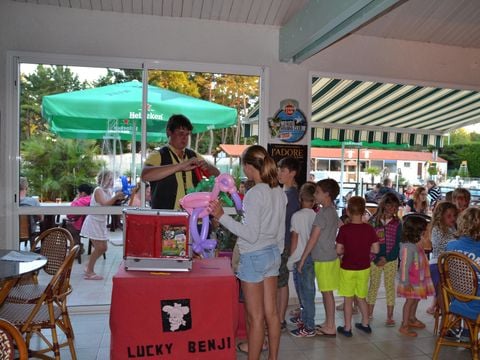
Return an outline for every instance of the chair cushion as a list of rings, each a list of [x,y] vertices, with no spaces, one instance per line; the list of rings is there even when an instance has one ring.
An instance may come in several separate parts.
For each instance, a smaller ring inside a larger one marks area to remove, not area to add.
[[[462,302],[458,300],[454,299],[450,306],[450,312],[454,313],[472,320],[476,321],[480,313],[480,300],[474,300],[467,302]]]

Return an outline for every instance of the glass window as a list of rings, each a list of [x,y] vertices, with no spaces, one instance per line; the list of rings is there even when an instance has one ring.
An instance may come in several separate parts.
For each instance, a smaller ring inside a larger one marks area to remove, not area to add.
[[[27,184],[21,196],[26,206],[19,207],[19,232],[26,242],[21,244],[21,249],[29,249],[29,234],[36,234],[52,226],[72,226],[76,218],[91,214],[106,215],[111,245],[104,261],[100,257],[96,266],[100,275],[113,276],[109,269],[118,267],[123,257],[123,242],[121,216],[123,206],[129,204],[134,196],[110,203],[106,207],[89,206],[90,202],[85,202],[84,206],[70,206],[80,198],[79,185],[88,184],[92,188],[98,185],[97,174],[103,170],[111,171],[111,184],[107,188],[133,193],[135,185],[138,184],[142,166],[141,152],[166,143],[165,124],[171,114],[159,106],[155,95],[162,91],[162,100],[187,96],[190,102],[209,101],[229,112],[234,113],[233,120],[226,124],[212,114],[201,119],[189,116],[194,124],[193,135],[189,137],[189,146],[219,168],[221,172],[229,172],[239,180],[243,175],[237,159],[210,156],[220,143],[258,143],[258,136],[242,138],[240,121],[260,100],[260,76],[252,76],[165,70],[142,71],[141,66],[128,68],[98,68],[22,62],[20,66],[20,88],[18,130],[19,157],[18,168],[19,184]],[[107,286],[106,293],[98,296],[71,300],[72,305],[95,305],[109,303],[111,295]],[[81,275],[88,259],[88,239],[77,237],[84,246],[85,253],[81,258],[82,264],[76,265]],[[93,282],[83,281],[83,274],[74,285],[77,294],[90,293],[87,287]],[[143,102],[142,74],[148,75],[149,89],[145,106]],[[87,106],[81,96],[92,91],[96,93],[88,98],[97,102]],[[104,95],[111,99],[119,96],[119,101],[113,104],[102,102]],[[188,106],[170,110],[174,113],[183,113]],[[142,124],[142,111],[145,107],[146,124]],[[146,129],[146,141],[142,141],[142,129]],[[132,94],[132,101],[120,98]],[[147,192],[142,197],[148,198]],[[198,107],[194,112],[199,113]]]
[[[330,171],[341,171],[341,161],[337,160],[330,160]]]
[[[316,160],[317,170],[320,171],[328,171],[329,161],[328,159],[318,159]]]

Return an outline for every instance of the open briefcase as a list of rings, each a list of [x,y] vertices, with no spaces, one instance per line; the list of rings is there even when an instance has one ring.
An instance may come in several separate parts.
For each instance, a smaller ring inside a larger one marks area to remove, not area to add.
[[[124,253],[125,267],[127,270],[148,271],[189,271],[192,267],[192,253],[190,240],[189,217],[188,212],[162,210],[142,209],[126,209],[123,211],[124,221]]]

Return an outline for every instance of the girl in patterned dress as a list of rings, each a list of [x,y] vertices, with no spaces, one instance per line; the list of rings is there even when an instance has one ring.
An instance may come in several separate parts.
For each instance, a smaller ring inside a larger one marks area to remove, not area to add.
[[[402,242],[400,249],[400,275],[399,282],[397,286],[397,296],[406,298],[403,310],[402,324],[399,329],[400,334],[416,338],[417,334],[412,328],[422,329],[425,328],[425,324],[416,318],[416,312],[419,300],[424,299],[435,294],[435,290],[431,279],[428,259],[425,254],[421,240],[426,232],[427,222],[423,217],[413,215],[407,217],[403,225]]]

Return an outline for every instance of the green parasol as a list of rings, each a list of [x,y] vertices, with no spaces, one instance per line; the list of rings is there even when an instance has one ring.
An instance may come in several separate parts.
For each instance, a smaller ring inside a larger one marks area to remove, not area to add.
[[[123,83],[90,89],[45,96],[42,101],[42,115],[47,121],[51,131],[64,138],[87,139],[101,139],[111,136],[125,140],[132,140],[134,135],[136,141],[140,141],[141,133],[142,83],[137,81]],[[170,116],[174,114],[183,114],[189,118],[194,128],[192,133],[198,133],[213,129],[227,128],[237,123],[237,109],[202,100],[161,88],[149,85],[147,98],[147,140],[153,142],[161,141],[166,139],[165,127]]]

